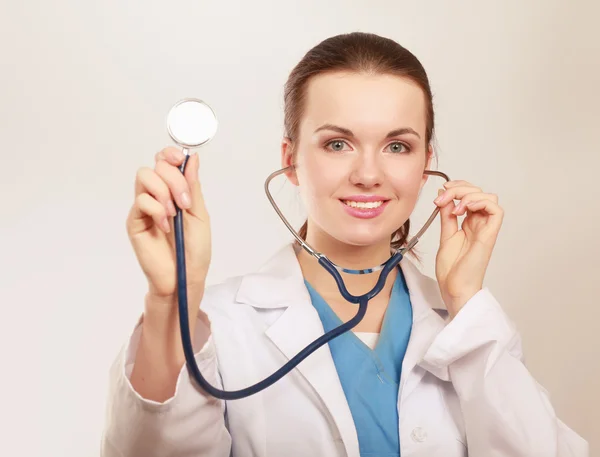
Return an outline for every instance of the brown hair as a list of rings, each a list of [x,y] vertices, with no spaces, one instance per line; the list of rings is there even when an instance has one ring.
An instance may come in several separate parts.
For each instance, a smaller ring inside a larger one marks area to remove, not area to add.
[[[432,94],[427,74],[419,60],[409,51],[393,40],[369,33],[356,32],[328,38],[309,50],[291,72],[284,88],[284,123],[286,135],[290,140],[294,151],[297,142],[299,126],[303,111],[308,82],[314,76],[325,73],[343,71],[378,74],[389,74],[409,78],[423,90],[426,100],[426,145],[430,145],[434,132],[434,116]],[[397,249],[406,243],[410,228],[410,218],[406,223],[392,234],[390,242],[393,249]],[[307,233],[307,224],[305,221],[298,234],[305,240]]]

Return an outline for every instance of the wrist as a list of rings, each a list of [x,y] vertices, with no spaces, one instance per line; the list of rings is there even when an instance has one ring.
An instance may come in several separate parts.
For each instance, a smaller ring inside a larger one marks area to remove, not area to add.
[[[450,315],[450,318],[453,319],[460,311],[472,297],[482,289],[480,288],[476,290],[474,289],[468,292],[463,293],[459,296],[455,296],[447,299],[445,301],[447,309]]]
[[[179,332],[179,303],[177,295],[157,295],[150,291],[145,295],[144,312],[144,318],[145,326],[150,328],[155,332],[164,332],[171,333],[175,331]],[[191,329],[193,329],[204,293],[204,286],[200,287],[196,287],[188,290],[187,299],[189,323]]]

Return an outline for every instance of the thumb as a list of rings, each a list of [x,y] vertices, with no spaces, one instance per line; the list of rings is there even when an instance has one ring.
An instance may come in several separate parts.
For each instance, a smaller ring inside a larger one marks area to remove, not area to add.
[[[455,205],[453,200],[450,201],[440,208],[440,212],[441,232],[440,241],[442,243],[452,237],[458,230],[458,220],[457,216],[452,213],[456,205]],[[438,192],[438,196],[444,192],[444,189],[440,189]]]
[[[192,153],[189,158],[184,173],[187,182],[190,188],[191,194],[192,206],[187,211],[191,214],[204,221],[207,221],[207,212],[201,186],[199,179],[199,157],[198,153]]]

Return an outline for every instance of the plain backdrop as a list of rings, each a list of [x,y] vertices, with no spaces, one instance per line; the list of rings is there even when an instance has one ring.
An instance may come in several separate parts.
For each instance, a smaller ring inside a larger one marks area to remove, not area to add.
[[[279,167],[283,85],[289,72],[307,50],[329,36],[350,31],[374,32],[394,39],[415,53],[426,67],[432,83],[437,120],[438,169],[497,194],[507,214],[485,282],[521,329],[529,370],[549,392],[560,418],[590,441],[596,456],[600,447],[600,348],[599,190],[600,58],[599,3],[593,0],[424,1],[380,0],[360,1],[155,1],[1,1],[0,17],[0,69],[1,300],[0,453],[5,456],[98,456],[106,396],[108,369],[141,312],[146,285],[126,238],[125,220],[133,198],[133,184],[137,168],[153,164],[154,153],[171,143],[165,129],[165,116],[173,103],[184,97],[202,97],[216,110],[220,123],[216,138],[201,151],[201,178],[213,224],[214,256],[209,279],[211,284],[257,267],[291,238],[264,196],[263,183],[267,175]],[[294,188],[282,178],[272,184],[277,201],[298,227],[302,220],[302,205]],[[440,228],[437,221],[418,245],[425,272],[432,275]],[[428,215],[439,183],[432,179],[424,191],[413,216],[415,231]]]

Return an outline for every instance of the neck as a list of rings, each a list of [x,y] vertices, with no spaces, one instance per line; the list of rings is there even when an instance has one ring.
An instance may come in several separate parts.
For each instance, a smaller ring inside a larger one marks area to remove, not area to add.
[[[391,254],[389,242],[384,242],[368,246],[355,246],[342,243],[324,234],[315,234],[311,236],[310,232],[307,241],[315,250],[324,254],[330,260],[337,265],[349,269],[364,269],[379,266],[390,258]],[[338,287],[334,279],[318,262],[315,258],[300,248],[297,255],[305,279],[324,297],[336,297],[340,295]],[[348,291],[354,295],[362,295],[370,291],[375,285],[380,275],[380,270],[369,274],[353,274],[340,272]],[[389,275],[384,288],[379,295],[383,297],[388,297],[396,277],[397,272],[395,268]]]

